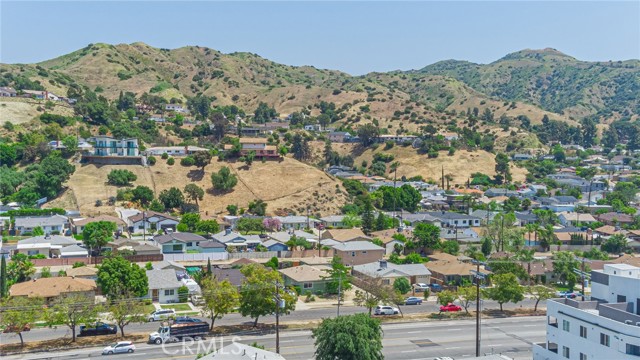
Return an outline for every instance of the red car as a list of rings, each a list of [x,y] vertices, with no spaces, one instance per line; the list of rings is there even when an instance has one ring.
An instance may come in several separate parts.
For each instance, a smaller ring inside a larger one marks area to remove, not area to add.
[[[440,308],[440,312],[457,312],[462,310],[462,308],[460,306],[450,303],[445,306],[441,306]]]

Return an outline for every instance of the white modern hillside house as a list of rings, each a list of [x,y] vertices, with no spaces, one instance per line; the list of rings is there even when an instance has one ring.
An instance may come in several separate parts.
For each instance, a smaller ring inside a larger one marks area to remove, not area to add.
[[[590,301],[581,301],[580,297],[573,299],[551,299],[547,301],[547,338],[545,343],[533,345],[533,360],[562,360],[566,359],[585,360],[627,360],[640,359],[640,268],[625,264],[605,264],[603,270],[595,270],[591,272],[592,296]]]

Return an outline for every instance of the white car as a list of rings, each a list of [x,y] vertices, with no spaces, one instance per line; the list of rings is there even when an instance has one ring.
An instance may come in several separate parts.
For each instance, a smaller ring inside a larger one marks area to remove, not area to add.
[[[102,350],[102,355],[111,355],[121,353],[133,353],[135,350],[135,345],[130,341],[122,341],[110,345],[104,348],[103,352]]]
[[[148,322],[165,320],[170,318],[174,318],[176,317],[176,313],[174,309],[162,309],[152,312],[148,317]]]
[[[375,315],[394,315],[399,313],[399,309],[395,307],[379,305],[380,306],[377,306],[374,312]]]
[[[424,283],[417,283],[413,285],[415,286],[414,287],[416,292],[424,292],[430,289],[428,285]]]

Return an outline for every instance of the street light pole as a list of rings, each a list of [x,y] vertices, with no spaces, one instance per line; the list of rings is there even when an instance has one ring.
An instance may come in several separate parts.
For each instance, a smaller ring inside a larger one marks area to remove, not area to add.
[[[339,274],[338,294],[338,298],[337,313],[337,317],[341,316],[340,315],[341,296],[341,288],[342,278],[342,274]]]
[[[277,279],[275,285],[276,294],[275,298],[276,300],[276,353],[280,354],[280,348],[279,329],[279,320],[280,304],[281,300],[279,294],[279,283]]]
[[[480,280],[479,276],[476,276],[476,293],[477,297],[476,302],[476,357],[480,357]],[[480,262],[476,262],[477,269],[478,275],[480,270]]]

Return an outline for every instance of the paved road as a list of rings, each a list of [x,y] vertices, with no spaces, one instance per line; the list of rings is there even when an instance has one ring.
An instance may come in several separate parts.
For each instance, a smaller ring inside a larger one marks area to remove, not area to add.
[[[322,308],[318,309],[310,309],[295,311],[288,315],[280,317],[282,321],[303,321],[316,320],[336,316],[336,308]],[[23,334],[25,342],[46,340],[72,336],[69,328],[65,326],[59,326],[55,329],[44,328],[38,329],[34,329]],[[429,300],[421,305],[402,306],[401,309],[404,314],[412,314],[437,312],[440,306]],[[158,323],[146,323],[142,324],[132,324],[124,328],[126,333],[151,332],[156,331],[158,327]],[[227,315],[222,319],[216,321],[216,325],[236,325],[244,323],[250,323],[251,320],[243,317],[236,313]],[[353,306],[342,306],[340,311],[341,315],[345,315],[366,312],[365,308]],[[526,308],[533,308],[534,302],[528,299],[516,304],[504,304],[504,309],[512,309],[521,307]],[[0,342],[4,344],[19,342],[19,336],[12,334],[0,334]],[[499,309],[497,303],[490,301],[484,301],[484,307],[488,309]],[[259,318],[260,322],[275,323],[274,316]]]
[[[475,355],[475,323],[471,320],[456,320],[452,321],[441,321],[398,323],[388,323],[383,325],[384,337],[383,342],[385,358],[389,360],[426,360],[441,356],[447,356],[459,359]],[[501,353],[516,359],[531,359],[531,343],[545,341],[545,316],[534,317],[494,319],[484,319],[482,325],[482,337],[481,353]],[[138,345],[136,352],[132,354],[117,355],[117,359],[135,360],[140,359],[195,359],[195,355],[198,351],[197,346],[185,346],[181,343],[163,345]],[[310,331],[281,331],[281,353],[287,360],[302,360],[313,359],[314,346]],[[71,360],[100,357],[101,347],[52,353],[44,353],[4,357],[8,359],[34,360],[39,359]],[[271,333],[262,335],[249,335],[241,336],[234,341],[248,344],[256,342],[272,351],[275,347],[275,335]],[[231,343],[232,339],[228,338],[206,339],[199,351],[201,352],[206,348],[213,349]]]

